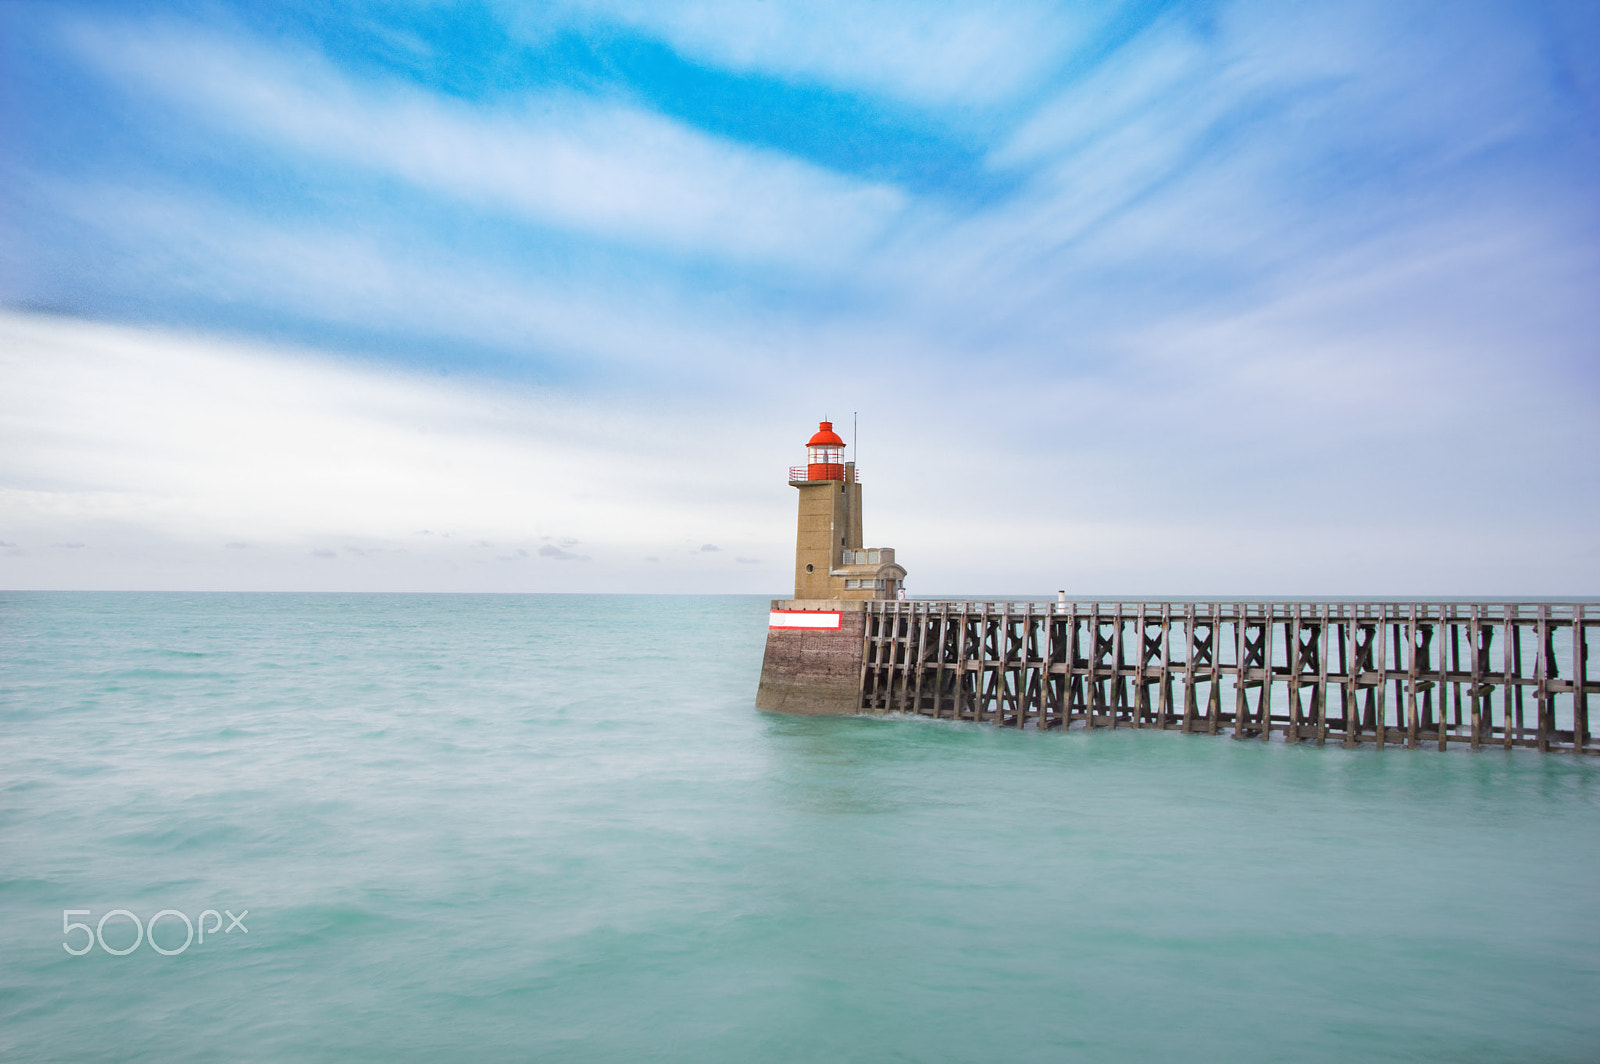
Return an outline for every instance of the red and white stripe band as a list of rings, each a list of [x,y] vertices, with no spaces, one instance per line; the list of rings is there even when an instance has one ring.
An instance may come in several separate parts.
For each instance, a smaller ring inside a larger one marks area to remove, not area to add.
[[[828,611],[811,611],[771,610],[769,620],[769,628],[808,629],[839,629],[841,625],[842,612]]]

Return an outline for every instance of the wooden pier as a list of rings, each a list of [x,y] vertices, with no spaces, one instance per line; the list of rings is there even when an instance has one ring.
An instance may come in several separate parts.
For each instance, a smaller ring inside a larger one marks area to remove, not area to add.
[[[1288,742],[1421,746],[1522,747],[1577,753],[1600,753],[1589,726],[1589,696],[1600,692],[1588,654],[1588,632],[1600,626],[1600,604],[1407,603],[995,602],[874,601],[866,603],[859,688],[860,712],[905,713],[1023,728],[1118,727],[1169,729],[1267,741],[1275,732]]]

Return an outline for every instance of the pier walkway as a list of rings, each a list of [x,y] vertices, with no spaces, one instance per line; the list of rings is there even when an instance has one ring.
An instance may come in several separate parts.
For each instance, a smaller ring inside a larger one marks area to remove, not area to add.
[[[1430,746],[1523,746],[1548,751],[1600,754],[1589,724],[1589,696],[1600,691],[1586,636],[1600,625],[1600,604],[1543,603],[1145,602],[1138,603],[874,601],[866,602],[859,689],[860,712],[907,713],[1022,728],[1117,727],[1171,729],[1266,741],[1276,732],[1289,742]]]

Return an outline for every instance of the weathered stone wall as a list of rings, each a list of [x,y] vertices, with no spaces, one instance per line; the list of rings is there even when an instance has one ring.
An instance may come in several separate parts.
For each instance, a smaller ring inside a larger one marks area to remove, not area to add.
[[[843,610],[840,629],[803,629],[769,628],[756,704],[757,708],[769,711],[802,714],[852,714],[858,712],[860,675],[866,614],[852,603],[827,603],[825,608]],[[794,603],[774,603],[774,608],[796,608]],[[812,609],[821,604],[809,603]]]

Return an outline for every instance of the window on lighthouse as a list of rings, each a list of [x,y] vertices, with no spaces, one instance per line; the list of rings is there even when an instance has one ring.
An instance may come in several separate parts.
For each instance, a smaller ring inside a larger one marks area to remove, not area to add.
[[[808,463],[813,464],[838,465],[843,464],[843,448],[837,445],[808,446]]]

